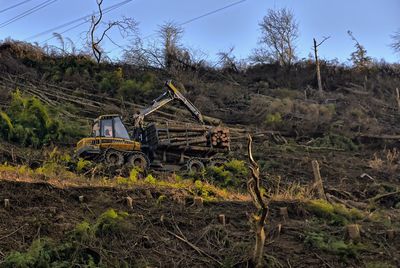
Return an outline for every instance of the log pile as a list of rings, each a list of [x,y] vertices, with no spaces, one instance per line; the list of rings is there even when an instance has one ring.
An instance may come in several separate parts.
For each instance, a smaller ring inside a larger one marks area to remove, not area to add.
[[[229,128],[219,127],[215,127],[210,130],[210,137],[211,143],[213,147],[224,148],[229,148],[229,141],[230,143],[229,134]]]
[[[163,124],[152,123],[146,127],[145,132],[147,143],[154,146],[163,147],[174,147],[178,148],[189,147],[203,148],[209,150],[210,148],[229,149],[229,128],[207,126],[195,124],[185,123],[167,122]]]

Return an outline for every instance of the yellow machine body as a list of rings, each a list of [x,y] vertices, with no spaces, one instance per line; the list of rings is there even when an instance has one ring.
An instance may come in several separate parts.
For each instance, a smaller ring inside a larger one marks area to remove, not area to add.
[[[129,152],[130,151],[141,151],[141,143],[130,139],[125,127],[122,122],[118,115],[104,115],[97,118],[94,122],[92,132],[92,137],[83,138],[77,143],[76,150],[77,155],[81,157],[88,158],[100,154],[108,149],[113,149],[113,150]],[[109,121],[109,125],[105,124]]]

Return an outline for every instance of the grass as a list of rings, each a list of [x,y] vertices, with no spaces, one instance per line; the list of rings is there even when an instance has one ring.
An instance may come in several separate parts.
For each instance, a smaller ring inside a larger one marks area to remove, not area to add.
[[[179,190],[186,193],[187,195],[200,196],[206,201],[221,200],[249,200],[246,195],[232,189],[227,189],[205,182],[191,178],[183,178],[177,175],[171,176],[170,178],[161,180],[149,173],[143,180],[143,172],[134,168],[127,177],[118,176],[114,178],[97,177],[93,180],[76,173],[68,171],[65,166],[53,162],[49,162],[34,170],[26,166],[14,166],[6,164],[0,165],[0,178],[3,179],[13,180],[17,179],[21,181],[34,182],[46,180],[49,183],[60,187],[71,186],[115,187],[130,188],[147,188],[151,187],[159,189],[171,190]]]
[[[350,209],[346,208],[343,204],[332,204],[324,200],[319,199],[317,200],[310,200],[306,202],[306,209],[318,217],[327,220],[330,224],[335,225],[345,225],[349,223],[349,222],[353,222],[357,220],[363,219],[365,216],[363,212],[359,210],[354,208]]]
[[[326,233],[322,232],[308,232],[305,238],[304,243],[312,248],[315,248],[322,251],[335,255],[337,255],[344,259],[356,257],[360,252],[366,249],[365,245],[359,244],[355,244],[351,242],[347,243],[345,241],[336,238]]]

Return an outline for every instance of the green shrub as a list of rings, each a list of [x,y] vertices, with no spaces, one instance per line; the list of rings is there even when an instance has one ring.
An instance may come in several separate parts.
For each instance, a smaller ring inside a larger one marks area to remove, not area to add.
[[[77,172],[81,172],[87,170],[88,168],[92,163],[93,162],[80,158],[79,159],[76,165],[76,170]]]
[[[124,99],[131,100],[136,100],[143,99],[143,97],[148,96],[155,87],[155,77],[156,76],[148,74],[150,75],[145,75],[139,80],[133,79],[129,79],[122,82],[118,90],[118,94],[124,98]]]
[[[280,113],[278,112],[274,113],[271,113],[267,114],[265,121],[265,124],[268,126],[275,126],[273,127],[280,125],[282,122],[282,118]]]
[[[340,135],[334,134],[328,134],[321,138],[317,138],[312,144],[312,146],[317,147],[330,147],[340,149],[347,151],[354,151],[358,150],[358,146],[349,138]]]
[[[206,176],[214,183],[220,186],[225,187],[242,188],[245,186],[248,173],[248,170],[244,161],[236,160],[232,160],[221,166],[212,166],[206,169]]]
[[[325,251],[331,254],[338,255],[344,259],[349,258],[356,257],[360,252],[366,248],[361,244],[346,243],[342,240],[339,240],[327,234],[320,232],[308,232],[305,239],[305,244],[313,248],[316,248],[320,250]]]
[[[118,212],[113,209],[110,209],[105,212],[97,219],[96,223],[93,227],[94,233],[97,236],[102,236],[116,234],[120,234],[124,230],[122,222],[128,215],[128,213],[124,212]]]
[[[157,185],[157,181],[156,178],[155,178],[150,174],[148,175],[147,175],[144,181],[147,183],[155,185],[156,183]]]
[[[79,137],[83,137],[84,133],[82,127],[78,125],[78,123],[65,122],[59,118],[59,114],[55,111],[51,110],[38,99],[34,97],[23,97],[19,90],[18,90],[12,94],[12,100],[10,106],[7,110],[0,113],[0,137],[8,141],[18,143],[24,146],[31,146],[37,148],[55,142],[67,142],[71,140],[75,140]]]

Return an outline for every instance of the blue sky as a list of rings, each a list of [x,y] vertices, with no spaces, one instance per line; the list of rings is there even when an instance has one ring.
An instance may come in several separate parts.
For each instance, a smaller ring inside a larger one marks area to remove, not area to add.
[[[319,40],[324,36],[332,36],[329,40],[320,47],[321,58],[330,59],[336,58],[345,63],[354,49],[353,43],[347,34],[347,30],[351,30],[360,43],[364,45],[371,57],[392,62],[400,62],[400,56],[394,55],[389,45],[391,41],[390,35],[400,28],[400,0],[338,0],[334,1],[312,0],[248,0],[235,6],[191,23],[184,26],[185,31],[183,41],[185,45],[194,49],[198,49],[208,54],[210,60],[214,59],[217,52],[235,46],[234,52],[237,58],[246,58],[257,45],[260,34],[258,24],[269,9],[287,7],[293,11],[299,24],[300,35],[297,46],[300,58],[307,58],[311,50],[313,36]],[[154,33],[159,25],[166,21],[174,21],[179,23],[227,5],[238,0],[204,0],[200,1],[168,0],[134,0],[126,5],[107,14],[105,20],[117,19],[123,16],[132,17],[139,22],[139,29],[142,35],[146,36]],[[21,40],[61,24],[96,11],[95,0],[58,0],[52,4],[26,17],[0,29],[0,40],[8,37]],[[43,2],[45,0],[32,0],[25,4],[6,12],[0,13],[0,24],[5,21]],[[78,44],[83,33],[89,26],[85,24],[64,34]],[[0,0],[0,10],[23,0]],[[117,56],[120,50],[112,44],[106,41],[105,48]],[[116,31],[111,33],[116,42],[123,46],[129,41],[121,39]],[[104,7],[118,3],[123,0],[104,0]],[[41,42],[52,36],[48,34],[31,40]],[[58,30],[61,32],[69,27]]]

